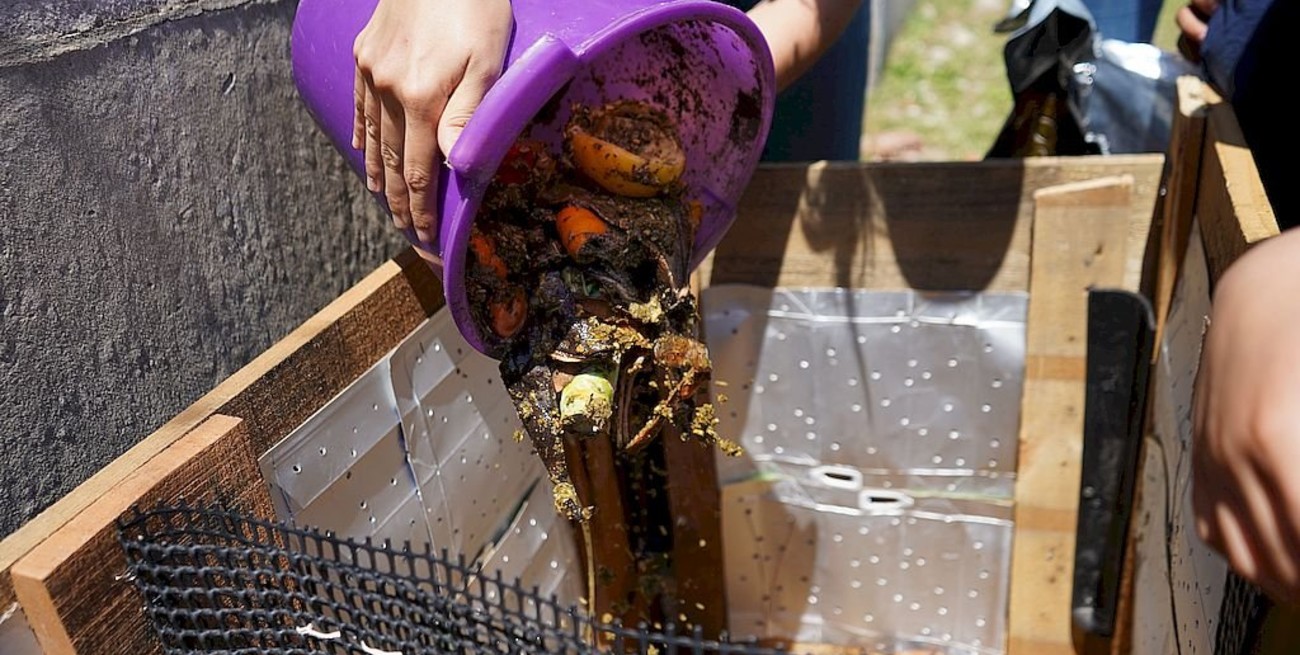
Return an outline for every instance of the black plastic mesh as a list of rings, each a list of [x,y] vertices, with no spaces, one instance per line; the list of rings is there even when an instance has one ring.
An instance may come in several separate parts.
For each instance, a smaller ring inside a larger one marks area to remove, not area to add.
[[[460,556],[381,544],[345,540],[310,530],[301,530],[213,507],[197,508],[181,505],[135,510],[119,523],[119,537],[128,559],[130,576],[146,601],[145,610],[166,653],[288,654],[293,653],[354,653],[370,655],[393,653],[605,653],[763,655],[782,652],[746,643],[707,640],[697,632],[680,636],[670,624],[657,631],[600,623],[579,610],[494,574],[484,574]]]
[[[1229,572],[1225,584],[1225,594],[1220,611],[1214,653],[1228,655],[1248,655],[1256,652],[1259,646],[1258,641],[1263,632],[1263,625],[1272,606],[1271,602],[1261,589],[1233,572]]]

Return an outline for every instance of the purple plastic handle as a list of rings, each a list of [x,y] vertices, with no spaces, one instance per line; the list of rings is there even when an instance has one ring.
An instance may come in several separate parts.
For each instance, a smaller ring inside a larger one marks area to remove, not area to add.
[[[455,323],[471,345],[485,353],[496,337],[479,329],[469,308],[464,279],[470,230],[485,189],[512,144],[526,131],[559,151],[562,130],[573,103],[596,105],[622,97],[649,101],[669,111],[681,131],[688,164],[683,179],[689,192],[705,209],[692,258],[694,267],[713,249],[734,220],[737,201],[757,165],[771,120],[775,87],[770,53],[757,27],[741,11],[712,0],[512,0],[515,23],[504,72],[484,98],[440,170],[437,205],[440,221],[437,243],[420,243],[412,230],[405,231],[409,242],[425,251],[443,281],[444,293]],[[358,176],[365,176],[362,152],[352,148],[355,66],[352,44],[372,13],[378,0],[299,0],[292,36],[293,78],[309,111]],[[538,114],[559,93],[563,94],[544,120]],[[387,206],[382,192],[375,198]]]

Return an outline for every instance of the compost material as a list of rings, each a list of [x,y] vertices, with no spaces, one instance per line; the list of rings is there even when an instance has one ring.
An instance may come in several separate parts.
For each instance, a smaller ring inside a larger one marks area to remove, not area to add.
[[[688,442],[698,446],[690,457],[701,466],[675,467],[674,484],[687,486],[712,482],[709,447],[738,453],[739,447],[718,437],[713,404],[707,395],[712,364],[700,336],[700,315],[688,276],[701,210],[680,180],[687,163],[676,128],[664,112],[643,101],[616,101],[599,107],[574,106],[559,152],[549,152],[543,141],[521,138],[507,156],[486,194],[470,239],[472,259],[466,285],[479,324],[498,338],[489,353],[500,360],[500,372],[524,427],[553,484],[555,509],[581,530],[593,608],[628,620],[657,620],[680,615],[674,609],[686,594],[673,579],[674,533],[683,519],[668,498],[668,462],[676,456],[665,451],[664,439]],[[707,606],[721,620],[721,598],[689,598],[690,607]],[[699,481],[680,468],[710,471]]]
[[[574,485],[568,453],[582,440],[607,439],[628,458],[640,452],[667,429],[706,443],[718,443],[711,404],[701,399],[712,369],[706,347],[698,338],[699,311],[687,282],[697,216],[678,181],[686,163],[675,129],[664,113],[643,102],[620,101],[595,109],[577,106],[567,129],[564,153],[549,153],[541,142],[523,139],[513,147],[489,190],[470,242],[474,258],[468,288],[478,320],[501,339],[491,354],[501,359],[501,372],[528,434],[555,485],[556,509],[572,520],[585,521],[594,510],[591,499]]]

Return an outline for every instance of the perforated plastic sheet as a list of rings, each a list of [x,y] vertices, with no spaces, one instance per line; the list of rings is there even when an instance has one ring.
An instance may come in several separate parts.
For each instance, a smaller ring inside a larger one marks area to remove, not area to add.
[[[944,652],[1001,653],[1009,574],[1012,490],[1025,352],[1026,294],[889,292],[845,289],[773,289],[743,286],[707,288],[703,300],[708,340],[714,359],[721,433],[742,443],[746,455],[721,461],[730,617],[733,631],[819,642],[871,646],[886,653],[922,644]]]
[[[487,571],[500,570],[504,576],[558,595],[563,603],[577,602],[581,591],[581,566],[566,524],[555,514],[543,468],[528,443],[516,443],[517,415],[498,376],[496,363],[468,346],[444,310],[429,319],[384,358],[262,457],[263,476],[270,481],[279,516],[297,525],[327,530],[342,537],[409,542],[464,555]]]
[[[733,634],[868,646],[885,653],[919,645],[936,652],[1000,652],[1008,578],[1011,494],[1023,364],[1026,297],[1022,294],[925,294],[838,289],[777,291],[740,286],[708,288],[704,296],[706,335],[713,354],[722,433],[744,444],[746,456],[721,460],[729,601]],[[261,460],[283,518],[341,535],[426,543],[471,557],[476,565],[576,603],[581,589],[581,566],[567,527],[554,513],[544,472],[530,447],[513,441],[519,423],[492,361],[469,349],[444,312],[435,316]]]

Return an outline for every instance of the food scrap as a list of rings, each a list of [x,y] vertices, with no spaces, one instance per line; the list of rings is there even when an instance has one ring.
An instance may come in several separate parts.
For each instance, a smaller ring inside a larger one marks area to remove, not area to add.
[[[688,284],[690,259],[700,212],[699,204],[688,200],[681,178],[687,162],[678,132],[665,113],[645,102],[624,100],[593,108],[576,106],[565,129],[562,148],[553,153],[540,141],[522,137],[510,150],[487,192],[472,232],[467,286],[476,321],[495,335],[488,352],[500,361],[500,370],[524,426],[555,487],[557,510],[579,523],[591,517],[594,502],[581,480],[573,480],[574,449],[585,439],[608,439],[623,459],[633,457],[666,432],[734,452],[736,445],[717,439],[715,414],[706,392],[712,368],[707,348],[699,339],[699,312]]]

